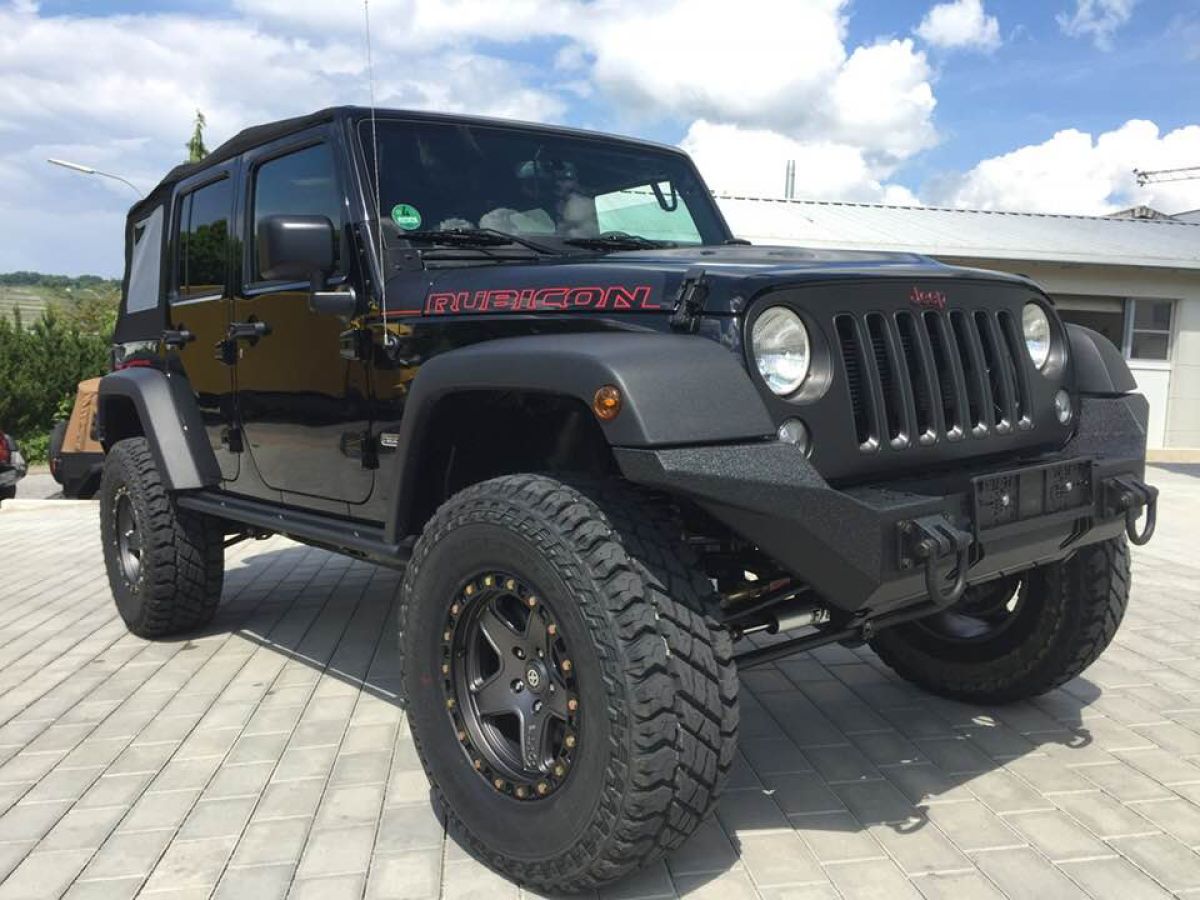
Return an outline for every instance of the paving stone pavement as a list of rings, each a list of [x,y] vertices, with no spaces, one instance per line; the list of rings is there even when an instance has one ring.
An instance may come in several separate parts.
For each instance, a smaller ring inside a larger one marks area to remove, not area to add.
[[[150,643],[126,634],[108,596],[92,503],[17,500],[0,510],[0,897],[149,898],[518,898],[523,892],[471,859],[434,812],[397,697],[393,610],[397,574],[276,538],[230,549],[224,602],[214,627],[187,639]],[[819,898],[1160,897],[1200,891],[1200,561],[1196,555],[1200,478],[1154,470],[1163,492],[1158,537],[1135,555],[1135,595],[1117,642],[1085,676],[1033,702],[992,709],[934,699],[896,679],[869,651],[830,647],[744,674],[740,763],[716,816],[673,856],[605,892],[605,897]]]

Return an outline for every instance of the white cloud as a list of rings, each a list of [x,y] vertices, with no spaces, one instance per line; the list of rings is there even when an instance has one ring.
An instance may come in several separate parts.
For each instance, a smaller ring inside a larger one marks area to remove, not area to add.
[[[1076,7],[1073,14],[1062,12],[1055,17],[1062,31],[1072,37],[1090,37],[1097,48],[1104,50],[1111,50],[1113,45],[1112,40],[1114,33],[1129,21],[1138,0],[1076,0]]]
[[[915,30],[916,34],[930,45],[948,49],[959,49],[968,48],[990,51],[998,47],[1001,42],[998,18],[986,13],[981,0],[953,0],[932,6]]]
[[[982,161],[966,173],[943,183],[933,200],[958,207],[1022,211],[1102,215],[1132,205],[1145,204],[1169,213],[1200,207],[1200,180],[1137,186],[1133,169],[1153,170],[1193,165],[1200,156],[1200,126],[1189,126],[1162,134],[1154,122],[1132,119],[1120,127],[1096,137],[1074,129],[1059,131],[1049,140]]]
[[[915,203],[915,197],[903,187],[884,183],[878,170],[871,165],[862,149],[848,144],[829,141],[800,141],[766,130],[745,129],[739,126],[698,120],[691,125],[680,145],[692,155],[710,188],[719,193],[761,197],[782,197],[788,160],[796,162],[796,196],[800,198],[905,203]]]

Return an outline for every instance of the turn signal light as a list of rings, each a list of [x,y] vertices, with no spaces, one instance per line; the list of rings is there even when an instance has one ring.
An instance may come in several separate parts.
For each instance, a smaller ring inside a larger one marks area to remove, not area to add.
[[[618,388],[612,385],[606,385],[599,388],[595,393],[592,406],[594,414],[602,421],[612,421],[620,413],[622,402],[621,394]]]

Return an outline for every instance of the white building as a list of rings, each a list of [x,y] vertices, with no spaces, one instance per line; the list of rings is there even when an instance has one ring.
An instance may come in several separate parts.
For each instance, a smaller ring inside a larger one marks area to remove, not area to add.
[[[906,251],[929,255],[947,263],[1021,273],[1034,279],[1053,297],[1065,318],[1102,332],[1123,350],[1140,388],[1150,400],[1150,446],[1154,448],[1200,448],[1200,223],[1168,219],[1148,219],[1029,214],[722,196],[717,199],[734,233],[755,243],[830,249]]]

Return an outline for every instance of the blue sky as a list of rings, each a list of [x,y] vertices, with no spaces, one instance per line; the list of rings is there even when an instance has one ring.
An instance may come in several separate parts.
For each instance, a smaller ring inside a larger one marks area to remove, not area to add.
[[[797,194],[822,199],[1099,214],[1142,202],[1173,212],[1200,206],[1200,181],[1138,189],[1130,170],[1200,164],[1200,4],[1187,0],[743,0],[710,0],[372,0],[378,94],[385,105],[433,108],[559,122],[650,137],[686,147],[717,192],[778,196],[787,159],[798,160]],[[131,193],[121,185],[49,168],[43,159],[56,155],[117,172],[148,188],[179,158],[196,107],[208,115],[210,147],[251,123],[366,98],[361,7],[357,0],[157,0],[42,0],[0,0],[0,222],[0,271],[19,268],[116,274],[121,266],[121,221]]]

